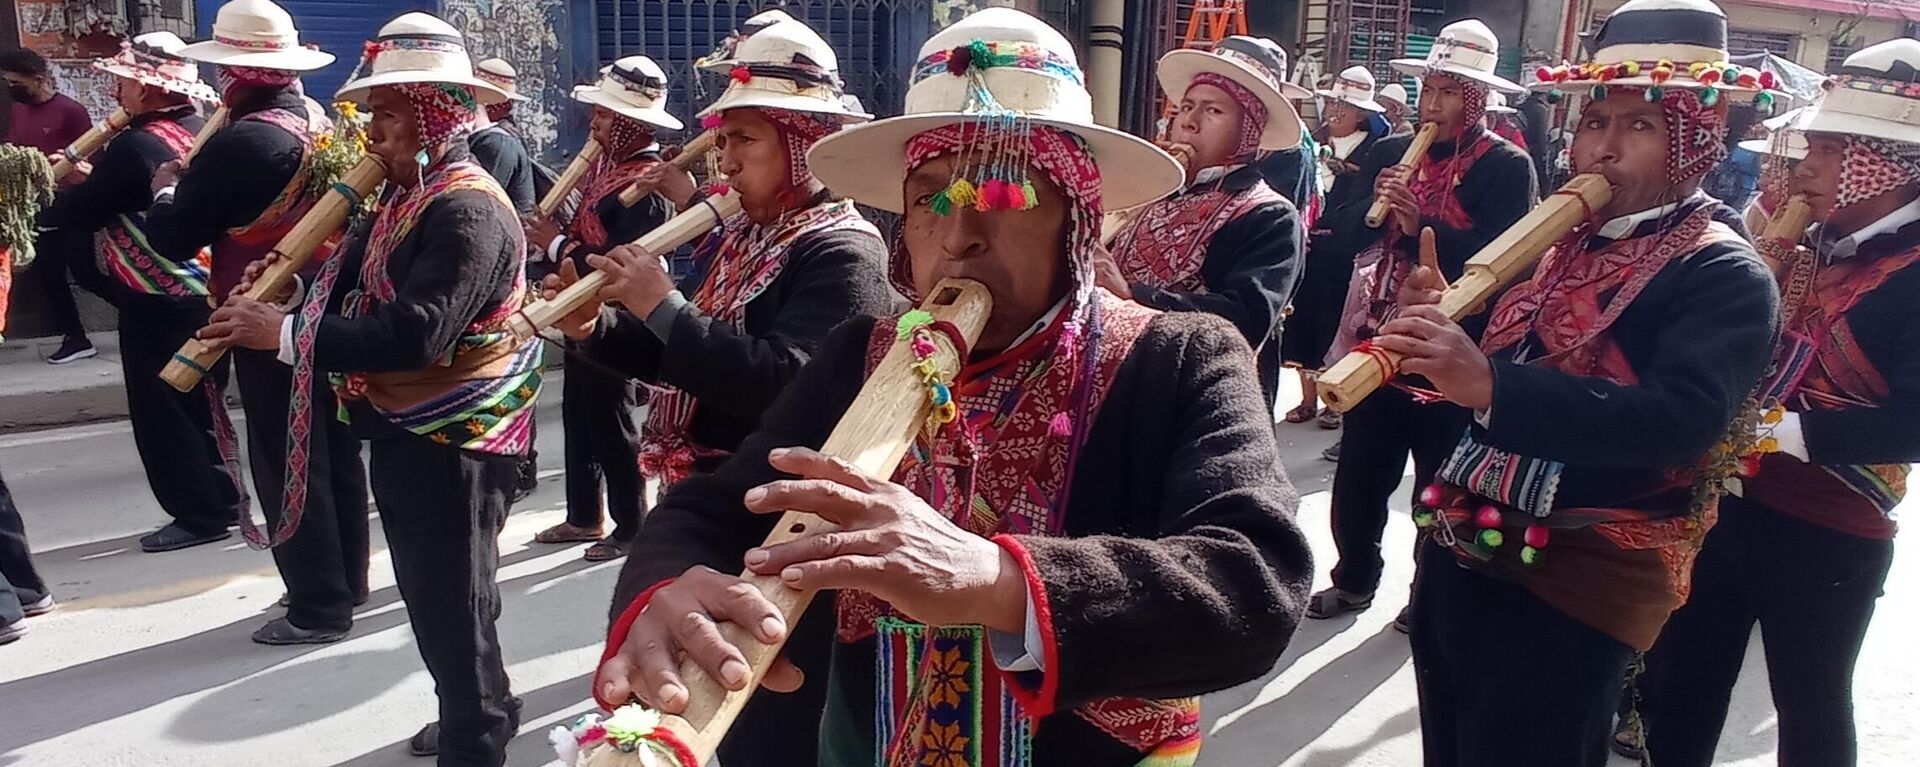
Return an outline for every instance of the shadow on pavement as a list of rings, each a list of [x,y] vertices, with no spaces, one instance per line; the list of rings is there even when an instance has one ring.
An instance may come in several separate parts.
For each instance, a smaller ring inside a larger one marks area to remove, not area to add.
[[[1284,695],[1244,714],[1208,737],[1209,744],[1219,745],[1202,749],[1207,763],[1220,765],[1270,764],[1276,754],[1289,754],[1304,748],[1329,730],[1343,716],[1400,670],[1410,657],[1406,638],[1388,625],[1356,647],[1315,670]]]
[[[589,675],[582,675],[520,694],[525,703],[521,731],[508,745],[507,764],[518,767],[548,764],[557,760],[545,734],[554,724],[533,724],[547,717],[562,714],[562,721],[569,723],[577,716],[597,710],[587,695],[591,681]],[[407,749],[408,737],[380,746],[354,758],[337,763],[337,767],[425,767],[431,764],[431,760],[411,755]]]
[[[1208,696],[1202,710],[1202,732],[1210,732],[1220,717],[1251,704],[1256,700],[1261,689],[1294,665],[1302,657],[1325,644],[1357,623],[1358,614],[1348,614],[1324,620],[1303,619],[1284,653],[1269,672],[1260,678]]]

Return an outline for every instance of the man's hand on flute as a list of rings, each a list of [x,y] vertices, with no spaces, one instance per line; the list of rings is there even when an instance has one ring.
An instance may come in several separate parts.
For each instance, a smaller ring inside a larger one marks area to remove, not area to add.
[[[585,340],[593,334],[599,317],[601,304],[597,301],[590,301],[583,304],[554,324],[567,338],[577,341]],[[556,273],[547,275],[542,282],[542,300],[554,301],[560,292],[579,281],[580,276],[574,262],[570,259],[562,261]]]
[[[1397,165],[1382,170],[1377,177],[1374,191],[1377,198],[1387,203],[1391,222],[1406,236],[1415,236],[1419,230],[1420,221],[1419,206],[1408,184],[1412,169]]]
[[[621,245],[604,254],[588,255],[587,264],[595,270],[605,273],[605,281],[598,293],[603,302],[618,302],[637,317],[646,318],[671,293],[676,289],[664,259],[634,245]]]
[[[746,493],[746,509],[760,514],[780,514],[790,510],[807,512],[839,525],[842,529],[748,551],[747,567],[758,575],[775,576],[796,590],[852,589],[872,593],[923,624],[934,625],[978,624],[1015,635],[1025,631],[1026,577],[1010,553],[988,539],[962,529],[903,486],[863,474],[847,462],[806,448],[774,449],[769,455],[770,467],[798,478],[771,482]]]
[[[534,214],[524,221],[527,242],[532,248],[541,253],[543,259],[555,239],[561,235],[561,231],[559,227],[550,217]]]
[[[207,326],[197,333],[197,337],[214,349],[223,351],[231,346],[262,351],[277,351],[280,346],[280,333],[286,314],[277,307],[243,296],[237,290],[224,305],[214,311]]]
[[[181,160],[176,159],[164,162],[156,168],[153,174],[150,186],[151,194],[158,195],[161,190],[174,186],[177,182],[184,166]]]
[[[758,640],[770,645],[783,641],[788,628],[779,610],[757,588],[739,577],[698,565],[652,593],[645,608],[635,619],[617,652],[601,664],[596,675],[602,701],[617,702],[635,698],[666,714],[683,714],[689,703],[688,686],[679,674],[679,657],[688,657],[732,691],[746,688],[751,672],[742,652],[722,635],[717,623],[728,622],[744,628]],[[776,692],[792,692],[800,687],[804,675],[783,657],[776,660],[760,685]]]
[[[1474,410],[1482,410],[1491,405],[1493,385],[1491,364],[1472,337],[1437,307],[1447,285],[1437,268],[1424,263],[1413,268],[1398,293],[1399,307],[1394,319],[1383,325],[1373,341],[1378,347],[1402,356],[1398,368],[1402,374],[1426,376],[1449,401]],[[1431,239],[1423,236],[1423,248],[1431,248]]]

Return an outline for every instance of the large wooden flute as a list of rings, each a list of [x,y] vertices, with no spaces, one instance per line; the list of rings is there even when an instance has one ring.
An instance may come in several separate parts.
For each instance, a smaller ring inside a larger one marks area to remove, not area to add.
[[[729,191],[703,199],[631,243],[653,254],[666,254],[709,231],[721,222],[742,210],[737,191]],[[537,301],[525,306],[508,319],[508,329],[517,339],[524,340],[532,337],[584,305],[597,301],[596,297],[606,278],[604,273],[596,271],[587,275],[558,293],[553,299]]]
[[[915,359],[908,340],[896,340],[820,449],[822,453],[848,461],[859,471],[874,477],[889,477],[928,418],[930,407],[926,384],[910,369]],[[702,765],[711,758],[724,735],[779,655],[781,647],[765,644],[733,623],[721,623],[719,629],[742,653],[752,671],[751,679],[740,691],[731,691],[693,662],[682,662],[679,672],[688,689],[688,708],[682,717],[665,716],[666,726],[687,745]],[[955,327],[969,345],[976,341],[991,312],[992,298],[984,286],[971,280],[947,279],[938,283],[920,308]],[[796,625],[815,594],[788,588],[777,575],[763,576],[747,571],[741,575],[780,610],[788,626]],[[762,545],[770,546],[838,530],[838,526],[808,512],[786,511]],[[955,375],[964,362],[941,334],[933,334],[938,351],[933,358],[943,377]]]
[[[1412,169],[1417,167],[1424,157],[1437,134],[1438,126],[1433,123],[1427,123],[1422,125],[1411,141],[1398,166]],[[1364,221],[1369,228],[1377,228],[1384,223],[1389,212],[1389,205],[1384,199],[1375,199],[1367,213]]]
[[[266,256],[270,263],[244,296],[264,302],[279,293],[310,258],[315,250],[342,226],[353,209],[385,179],[387,170],[383,160],[369,153],[342,176],[339,183],[354,191],[352,196],[343,193],[337,185],[322,196]],[[193,337],[182,345],[160,374],[160,378],[180,392],[190,392],[224,353]]]
[[[58,181],[71,173],[79,161],[89,156],[99,149],[113,136],[127,127],[133,117],[122,108],[117,108],[101,122],[93,126],[60,152],[61,156],[52,166],[52,178]]]
[[[681,153],[667,163],[671,169],[686,172],[706,156],[718,140],[715,131],[709,130],[698,135],[683,147]],[[621,191],[618,198],[622,207],[631,207],[648,194],[654,191],[654,187],[644,186],[638,180]]]
[[[545,197],[538,202],[537,209],[539,216],[550,217],[559,209],[573,189],[577,185],[601,154],[603,150],[596,140],[589,139],[576,156],[563,172]]]
[[[1812,210],[1803,196],[1795,195],[1788,200],[1766,225],[1757,247],[1759,254],[1776,275],[1784,276],[1783,272],[1788,261],[1787,256],[1798,246],[1812,220]]]
[[[1551,246],[1581,225],[1612,198],[1612,185],[1600,174],[1579,174],[1468,260],[1462,276],[1447,287],[1437,308],[1455,321],[1475,311],[1509,282],[1519,277]],[[1319,376],[1318,393],[1335,410],[1346,412],[1384,383],[1397,371],[1400,356],[1378,349],[1350,352]]]

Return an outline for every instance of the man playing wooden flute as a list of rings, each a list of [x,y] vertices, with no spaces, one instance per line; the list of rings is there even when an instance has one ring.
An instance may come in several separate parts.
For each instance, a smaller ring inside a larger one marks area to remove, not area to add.
[[[582,194],[579,210],[562,232],[549,218],[535,217],[529,225],[528,240],[551,261],[572,261],[581,273],[587,272],[586,257],[633,240],[664,223],[675,212],[676,204],[658,191],[643,196],[630,206],[622,202],[622,192],[635,183],[657,188],[670,175],[690,193],[693,184],[687,174],[664,164],[654,135],[660,130],[679,130],[683,124],[667,111],[667,81],[664,71],[647,56],[630,56],[614,61],[597,83],[576,88],[573,98],[592,107],[591,135],[603,151],[576,187]],[[645,507],[645,486],[638,455],[639,432],[632,412],[640,403],[638,385],[619,370],[585,363],[573,367],[563,379],[567,520],[535,535],[538,543],[592,542],[583,555],[589,561],[606,561],[623,555],[638,530]],[[603,521],[611,519],[612,530],[603,529]]]
[[[1785,260],[1782,344],[1775,370],[1761,390],[1768,410],[1760,427],[1762,453],[1723,508],[1694,565],[1692,598],[1674,615],[1648,658],[1646,719],[1649,755],[1662,767],[1711,764],[1753,624],[1758,621],[1765,645],[1767,674],[1779,720],[1778,740],[1780,765],[1852,765],[1858,759],[1851,685],[1856,660],[1889,571],[1897,525],[1891,514],[1903,497],[1911,462],[1920,461],[1920,363],[1911,341],[1920,325],[1912,309],[1920,294],[1920,135],[1911,117],[1920,101],[1920,41],[1899,38],[1848,56],[1827,94],[1794,129],[1804,137],[1805,152],[1787,177],[1786,192],[1805,197],[1818,224]]]
[[[886,278],[886,248],[875,228],[846,200],[824,186],[807,165],[806,151],[818,140],[868,115],[848,112],[841,98],[836,54],[818,34],[781,10],[751,17],[712,64],[729,74],[729,87],[700,116],[719,133],[720,171],[740,198],[744,212],[730,218],[696,249],[696,271],[674,286],[657,256],[625,246],[586,261],[610,276],[601,299],[619,301],[624,310],[590,308],[562,326],[592,363],[601,364],[649,385],[650,410],[642,428],[641,461],[648,474],[668,485],[714,469],[760,424],[763,415],[839,324],[853,317],[890,314],[900,300]],[[810,724],[825,704],[825,688],[813,687],[798,695],[757,698],[742,715],[744,737],[732,738],[719,749],[722,760],[737,764],[778,764],[790,754],[811,751],[818,737]],[[830,642],[830,610],[821,608],[797,630],[796,654],[824,661]],[[617,615],[645,583],[618,591],[612,613]],[[550,287],[571,283],[578,271],[568,261]]]
[[[1471,19],[1448,25],[1439,34],[1427,58],[1393,60],[1395,70],[1424,79],[1418,97],[1420,122],[1436,130],[1430,149],[1411,166],[1399,165],[1414,136],[1380,140],[1364,173],[1376,176],[1374,194],[1390,211],[1379,230],[1378,260],[1370,281],[1359,336],[1364,341],[1389,319],[1395,294],[1416,262],[1418,237],[1423,229],[1435,230],[1438,262],[1447,279],[1459,276],[1466,260],[1528,211],[1536,201],[1531,160],[1523,151],[1484,129],[1481,120],[1489,92],[1495,89],[1519,92],[1519,86],[1494,74],[1499,43],[1483,22]],[[1331,500],[1332,529],[1339,560],[1332,572],[1332,587],[1315,594],[1308,607],[1309,618],[1328,618],[1370,608],[1385,565],[1380,546],[1391,496],[1402,480],[1410,452],[1413,457],[1415,488],[1425,485],[1456,442],[1469,416],[1462,408],[1415,393],[1429,387],[1416,376],[1401,379],[1402,386],[1375,392],[1347,413]],[[1349,219],[1344,226],[1373,228],[1364,219]],[[1483,323],[1471,320],[1465,326],[1475,335]],[[1395,626],[1404,629],[1404,609]]]
[[[216,313],[204,339],[275,354],[301,376],[320,371],[334,374],[356,430],[370,440],[372,488],[417,643],[440,699],[440,722],[426,729],[441,765],[501,765],[518,723],[519,705],[511,699],[495,625],[499,612],[497,535],[506,515],[519,457],[526,451],[532,403],[540,388],[540,342],[515,342],[503,325],[526,297],[524,234],[517,215],[498,183],[471,161],[465,137],[478,125],[482,103],[506,98],[504,93],[474,75],[459,32],[439,18],[415,11],[391,20],[368,45],[355,79],[344,84],[338,98],[367,104],[369,151],[386,161],[392,193],[384,200],[366,236],[327,262],[297,315],[238,295]],[[332,420],[309,402],[296,402],[294,417]]]
[[[742,563],[801,589],[832,589],[838,639],[830,663],[776,663],[767,687],[830,690],[824,716],[784,724],[820,732],[820,747],[767,764],[1191,765],[1202,737],[1197,696],[1259,676],[1277,659],[1295,627],[1311,574],[1310,555],[1291,515],[1296,498],[1282,472],[1250,349],[1228,322],[1204,312],[1159,312],[1096,288],[1092,272],[1104,206],[1134,207],[1177,187],[1183,172],[1169,156],[1138,138],[1097,126],[1072,48],[1059,33],[1020,11],[989,7],[944,29],[923,46],[903,116],[848,130],[815,147],[813,165],[832,188],[905,216],[892,276],[908,293],[921,294],[946,277],[978,280],[992,292],[993,310],[951,389],[952,419],[929,423],[891,478],[865,476],[815,452],[900,331],[895,317],[853,319],[838,329],[729,463],[677,485],[653,512],[620,580],[610,640],[593,691],[603,705],[621,705],[633,694],[670,713],[688,705],[675,663],[681,651],[736,690],[749,683],[739,651],[714,632],[715,621],[731,621],[770,641],[793,630],[756,589],[739,590]],[[805,510],[845,525],[841,532],[757,549],[781,509]]]
[[[1276,338],[1301,265],[1305,231],[1297,207],[1268,186],[1252,162],[1259,151],[1293,150],[1301,140],[1303,125],[1283,90],[1284,54],[1270,39],[1235,36],[1221,41],[1212,51],[1176,50],[1163,57],[1157,66],[1163,93],[1178,104],[1166,137],[1173,147],[1187,156],[1185,187],[1147,206],[1111,241],[1111,258],[1096,262],[1097,285],[1117,296],[1162,310],[1210,312],[1230,320],[1257,352],[1262,387],[1270,407],[1279,385],[1279,345]]]
[[[146,212],[152,204],[151,181],[157,167],[184,156],[203,124],[193,101],[217,102],[215,91],[199,79],[197,65],[179,56],[185,43],[169,31],[136,36],[114,57],[96,62],[95,67],[116,76],[118,104],[133,118],[95,157],[89,173],[75,172],[76,184],[63,188],[38,217],[39,226],[84,236],[91,244],[97,268],[111,279],[111,299],[118,311],[123,375],[135,444],[156,502],[173,520],[173,528],[224,539],[237,514],[240,494],[216,443],[211,399],[202,392],[179,393],[157,376],[176,350],[205,325],[211,310],[207,302],[209,254],[203,249],[187,260],[175,261],[156,254],[147,237]],[[225,364],[212,372],[216,381],[225,381]]]
[[[485,106],[485,124],[469,136],[469,145],[474,161],[496,179],[507,193],[516,210],[524,215],[532,215],[538,202],[535,163],[512,116],[514,104],[528,100],[517,91],[517,70],[508,62],[498,57],[483,59],[475,64],[475,75],[499,88],[508,95],[508,100]]]
[[[1726,18],[1708,0],[1631,0],[1609,16],[1589,42],[1593,56],[1547,86],[1588,95],[1570,148],[1577,172],[1602,174],[1615,190],[1594,216],[1547,251],[1530,275],[1498,299],[1480,341],[1436,308],[1444,283],[1429,267],[1417,268],[1401,289],[1398,315],[1383,326],[1375,344],[1404,358],[1400,370],[1425,377],[1448,400],[1474,416],[1414,509],[1424,533],[1410,621],[1426,765],[1603,765],[1623,675],[1634,652],[1651,646],[1671,612],[1686,600],[1693,556],[1714,516],[1720,483],[1741,459],[1729,426],[1742,410],[1771,355],[1778,298],[1769,274],[1749,243],[1715,218],[1719,203],[1698,190],[1702,177],[1724,157],[1728,101],[1757,97],[1757,71],[1692,65],[1725,62]],[[1740,645],[1721,643],[1715,651],[1738,655]]]

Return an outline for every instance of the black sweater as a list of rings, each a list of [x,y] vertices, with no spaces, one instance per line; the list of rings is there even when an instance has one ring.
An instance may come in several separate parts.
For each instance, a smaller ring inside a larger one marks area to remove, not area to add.
[[[886,249],[878,239],[856,230],[804,234],[794,243],[781,272],[760,296],[746,306],[742,331],[685,304],[673,318],[669,341],[663,342],[641,317],[609,307],[603,310],[593,337],[577,345],[593,362],[640,381],[671,385],[692,394],[699,402],[689,429],[691,442],[703,447],[730,452],[759,425],[762,414],[818,349],[832,327],[854,316],[891,314],[900,300],[885,276]],[[688,275],[678,287],[685,296],[695,295],[711,269]]]
[[[1864,295],[1844,316],[1861,351],[1888,385],[1889,395],[1874,407],[1803,411],[1800,416],[1811,464],[1833,465],[1905,463],[1920,461],[1920,313],[1913,310],[1920,297],[1920,264],[1900,269],[1878,288]],[[1864,242],[1852,259],[1889,258],[1920,246],[1920,221]]]
[[[493,125],[475,132],[469,136],[468,142],[474,161],[493,176],[507,194],[516,212],[523,214],[533,213],[537,202],[535,197],[533,161],[522,139],[499,125]]]
[[[591,246],[568,235],[567,251],[583,275],[590,269],[585,262],[586,255],[603,253],[637,239],[656,228],[672,217],[675,212],[674,205],[658,192],[644,196],[632,206],[622,206],[618,192],[614,192],[602,197],[592,208],[606,232],[606,242],[599,246]],[[628,161],[647,160],[659,161],[660,155],[653,151],[643,151]]]
[[[173,197],[155,202],[147,215],[149,244],[162,256],[179,262],[193,258],[200,250],[224,236],[228,229],[252,224],[268,208],[300,170],[305,152],[301,139],[274,125],[242,117],[269,109],[306,110],[305,101],[293,88],[255,93],[232,105],[229,124],[211,136],[177,183]]]
[[[1169,313],[1155,318],[1118,368],[1074,472],[1063,538],[1020,536],[1045,586],[1057,649],[1058,711],[1041,724],[1033,747],[1038,764],[1131,765],[1139,759],[1066,710],[1110,695],[1165,698],[1199,695],[1258,677],[1275,663],[1298,623],[1313,571],[1310,551],[1292,516],[1298,500],[1281,470],[1268,415],[1246,345],[1218,318],[1196,313]],[[617,583],[613,611],[617,616],[644,589],[699,564],[737,573],[745,550],[763,541],[776,518],[746,512],[740,500],[747,489],[778,477],[765,461],[768,450],[782,446],[820,446],[862,386],[872,318],[861,317],[837,329],[736,455],[716,472],[679,483],[649,516]],[[871,688],[850,687],[846,697],[872,705]],[[829,684],[817,667],[810,670],[809,685]],[[835,679],[863,670],[835,665]]]
[[[135,116],[128,127],[115,136],[95,158],[91,174],[83,181],[60,191],[52,202],[38,214],[38,223],[42,228],[92,232],[114,223],[118,216],[128,214],[138,227],[145,211],[153,204],[151,185],[154,172],[160,165],[177,158],[176,152],[164,140],[140,128],[156,120],[170,118],[188,131],[197,133],[205,123],[190,104]]]
[[[1423,211],[1420,226],[1435,230],[1436,253],[1443,272],[1450,281],[1461,276],[1465,262],[1534,207],[1537,187],[1532,161],[1522,149],[1484,129],[1477,140],[1493,142],[1482,157],[1463,172],[1454,193],[1473,225],[1461,229],[1447,225],[1429,211]],[[1361,174],[1372,179],[1383,169],[1397,164],[1413,140],[1412,136],[1393,136],[1379,140]],[[1454,155],[1455,143],[1434,142],[1428,149],[1429,164],[1445,160]],[[1395,237],[1394,242],[1400,253],[1417,260],[1419,237]],[[1391,215],[1376,232],[1388,231],[1394,224]],[[1354,219],[1364,228],[1364,205]]]
[[[1744,240],[1715,244],[1665,265],[1609,330],[1640,381],[1626,385],[1511,361],[1519,346],[1538,349],[1537,342],[1517,345],[1492,354],[1494,385],[1489,427],[1472,426],[1479,441],[1508,451],[1567,463],[1554,504],[1563,508],[1629,505],[1665,512],[1681,511],[1665,499],[1649,498],[1647,492],[1666,483],[1666,470],[1691,468],[1717,442],[1770,361],[1780,301],[1772,276]]]

